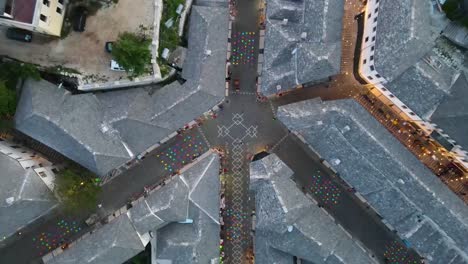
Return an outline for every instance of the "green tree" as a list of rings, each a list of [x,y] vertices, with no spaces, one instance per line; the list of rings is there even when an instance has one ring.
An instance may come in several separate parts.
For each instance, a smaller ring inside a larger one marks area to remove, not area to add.
[[[95,176],[90,172],[74,166],[70,166],[60,171],[57,176],[55,181],[56,189],[56,193],[62,198],[66,210],[71,212],[91,210],[96,208],[99,194],[101,189]]]
[[[5,81],[0,80],[0,117],[10,118],[15,114],[16,106],[16,95],[15,90],[10,89],[6,87]]]
[[[151,39],[146,34],[141,32],[137,34],[128,32],[120,33],[118,39],[114,44],[112,48],[112,55],[119,65],[123,67],[130,76],[131,77],[136,77],[148,72],[149,72],[149,66],[152,58],[150,49]]]
[[[26,63],[20,63],[12,61],[2,62],[0,64],[0,119],[4,119],[9,120],[14,116],[17,104],[16,87],[17,84],[20,79],[32,78],[37,80],[40,79],[40,73],[34,65]]]
[[[468,6],[465,6],[464,2],[463,1],[465,0],[447,0],[443,5],[442,7],[447,16],[450,20],[456,21],[461,24],[468,28]]]
[[[7,87],[14,90],[19,79],[31,78],[36,80],[40,80],[40,74],[36,66],[32,64],[26,63],[21,63],[13,61],[3,62],[0,65],[0,80],[4,80]]]

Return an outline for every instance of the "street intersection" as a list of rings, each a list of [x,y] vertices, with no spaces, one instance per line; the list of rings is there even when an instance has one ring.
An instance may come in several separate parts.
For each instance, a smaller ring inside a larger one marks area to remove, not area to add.
[[[373,210],[361,202],[343,181],[324,165],[318,156],[306,146],[277,119],[275,113],[278,106],[307,99],[319,97],[326,100],[355,97],[361,93],[360,85],[353,77],[357,23],[354,18],[361,10],[360,1],[346,1],[345,16],[343,23],[343,49],[340,75],[333,77],[330,82],[300,89],[266,101],[259,101],[257,97],[257,70],[259,26],[259,2],[252,0],[236,0],[236,16],[233,22],[231,42],[236,50],[231,58],[232,68],[231,82],[239,80],[239,90],[234,89],[232,83],[229,92],[216,116],[205,119],[196,127],[182,132],[150,153],[136,165],[103,186],[98,213],[103,218],[142,195],[146,187],[159,184],[211,147],[218,149],[224,154],[222,178],[226,208],[222,216],[225,225],[220,235],[224,240],[225,256],[222,263],[252,263],[253,239],[251,235],[252,221],[252,206],[249,188],[249,164],[253,155],[263,151],[274,153],[294,171],[293,179],[298,185],[297,191],[307,192],[319,202],[327,212],[370,252],[380,262],[393,257],[419,258],[413,250],[408,250],[395,234],[388,229]],[[91,229],[83,222],[89,215],[89,211],[71,217],[57,210],[29,226],[20,234],[0,245],[0,263],[40,263],[40,257],[54,248],[40,243],[49,237],[45,234],[65,218],[72,223],[71,232],[63,234],[55,233],[50,237],[57,237],[61,240],[54,244],[69,243]]]

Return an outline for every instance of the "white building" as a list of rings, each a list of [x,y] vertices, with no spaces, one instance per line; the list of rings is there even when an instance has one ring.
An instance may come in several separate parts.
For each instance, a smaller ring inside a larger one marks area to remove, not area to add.
[[[16,27],[54,36],[60,36],[64,18],[65,10],[65,0],[0,0],[0,24],[11,27]]]

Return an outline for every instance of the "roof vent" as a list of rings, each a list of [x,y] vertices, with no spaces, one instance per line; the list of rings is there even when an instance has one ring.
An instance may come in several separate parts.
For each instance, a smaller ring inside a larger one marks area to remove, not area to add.
[[[287,25],[288,23],[288,19],[284,18],[286,19],[284,19],[283,18],[282,25]]]
[[[306,40],[307,36],[307,32],[302,32],[301,34],[301,38],[302,40]]]
[[[14,197],[10,197],[5,200],[8,206],[12,205],[14,202],[15,198]]]
[[[293,230],[293,226],[291,225],[290,224],[287,228],[288,232],[292,232]]]
[[[330,160],[332,164],[332,165],[336,166],[340,164],[341,162],[341,160],[336,158],[334,158]]]
[[[205,55],[210,56],[212,52],[210,51],[212,50],[205,50]]]
[[[277,91],[281,90],[282,86],[281,88],[281,85],[277,84],[279,85],[276,85],[276,87]]]

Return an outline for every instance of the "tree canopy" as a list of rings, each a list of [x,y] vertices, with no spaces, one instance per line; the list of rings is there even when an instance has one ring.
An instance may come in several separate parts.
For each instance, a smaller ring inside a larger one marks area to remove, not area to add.
[[[0,119],[4,118],[9,119],[13,117],[15,113],[17,101],[16,91],[16,87],[18,80],[22,79],[31,78],[38,80],[40,76],[39,72],[35,66],[31,64],[14,62],[13,60],[8,62],[1,62],[0,65]]]
[[[70,166],[60,171],[57,175],[55,182],[56,187],[55,191],[61,198],[67,211],[73,212],[80,211],[91,210],[96,208],[99,194],[101,189],[95,176],[90,172],[74,166]]]
[[[448,18],[453,21],[456,21],[468,28],[468,7],[465,1],[463,0],[447,0],[443,5],[442,7]]]
[[[141,33],[137,34],[128,32],[124,32],[119,35],[118,40],[114,44],[112,48],[112,54],[117,63],[125,69],[128,74],[132,77],[136,77],[148,72],[152,57],[150,48],[151,40],[147,35]]]
[[[5,81],[1,80],[0,81],[0,117],[5,117],[9,118],[15,114],[16,106],[16,92],[13,90],[6,87]]]

